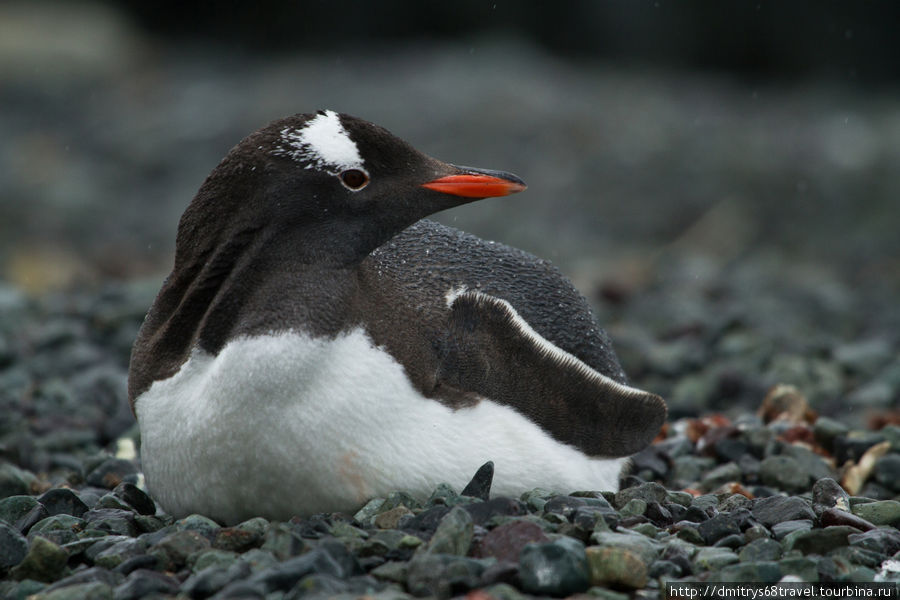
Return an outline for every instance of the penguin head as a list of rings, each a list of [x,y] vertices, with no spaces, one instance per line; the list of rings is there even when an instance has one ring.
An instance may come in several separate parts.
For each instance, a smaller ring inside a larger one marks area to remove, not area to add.
[[[301,114],[276,121],[242,140],[212,173],[183,217],[193,222],[195,227],[217,227],[226,232],[264,226],[269,234],[296,242],[299,251],[313,251],[315,260],[345,262],[359,260],[400,231],[427,215],[482,198],[507,195],[526,189],[523,180],[509,173],[453,165],[431,158],[379,126],[351,116],[328,111],[311,114]]]

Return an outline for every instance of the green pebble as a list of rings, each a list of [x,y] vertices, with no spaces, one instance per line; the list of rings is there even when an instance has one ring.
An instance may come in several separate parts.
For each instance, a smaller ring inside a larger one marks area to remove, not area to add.
[[[773,561],[782,558],[783,550],[781,544],[774,540],[767,538],[757,538],[747,544],[740,550],[739,559],[742,562],[750,562]]]
[[[679,491],[669,491],[667,494],[667,502],[677,504],[685,507],[689,507],[693,501],[693,497],[690,493]]]
[[[99,509],[103,508],[123,510],[134,512],[134,508],[130,505],[111,493],[108,493],[101,497],[97,502],[95,508]]]
[[[201,551],[189,557],[188,564],[192,571],[196,573],[208,567],[218,567],[226,569],[236,562],[239,556],[236,552],[214,549]]]
[[[701,546],[705,544],[705,540],[696,527],[690,526],[684,526],[677,532],[677,537],[681,539],[696,545]]]
[[[169,534],[148,550],[147,554],[156,557],[159,568],[170,571],[175,571],[187,564],[190,556],[194,553],[209,549],[211,544],[208,539],[196,531],[184,530]]]
[[[40,600],[113,600],[114,596],[113,589],[105,583],[99,582],[89,582],[70,585],[48,592],[39,595]]]
[[[798,550],[804,554],[814,554],[823,555],[835,548],[848,545],[848,536],[859,532],[855,528],[847,526],[831,526],[827,527],[795,532],[785,537],[784,542],[784,551]]]
[[[373,526],[375,516],[377,515],[381,506],[385,503],[385,499],[381,498],[373,498],[366,503],[360,510],[355,513],[353,519],[364,527],[369,527]]]
[[[591,542],[597,546],[606,547],[624,548],[638,555],[647,566],[657,559],[660,553],[661,547],[659,543],[639,533],[624,533],[602,532],[592,534],[591,538]]]
[[[695,571],[701,570],[716,571],[727,565],[738,562],[739,558],[735,552],[727,548],[719,547],[705,547],[700,549],[693,559],[695,567]]]
[[[193,514],[175,522],[176,529],[179,531],[195,531],[207,538],[212,539],[221,528],[221,526],[210,518],[197,514]]]
[[[818,561],[812,558],[800,556],[801,557],[788,557],[778,561],[783,575],[794,575],[807,582],[814,582],[818,581]]]
[[[3,498],[0,502],[0,521],[4,521],[10,525],[16,526],[18,521],[36,509],[40,510],[40,504],[34,497],[25,495],[16,495]]]
[[[646,501],[640,498],[632,498],[618,511],[622,517],[630,517],[643,515],[646,511],[648,505]]]
[[[474,526],[471,515],[463,507],[455,506],[441,520],[431,539],[423,548],[424,552],[430,554],[446,554],[464,556],[468,553],[474,534]]]
[[[893,500],[884,500],[852,505],[853,498],[851,498],[851,510],[853,514],[867,520],[875,525],[882,526],[900,527],[900,502]]]
[[[11,577],[16,580],[32,579],[43,582],[52,582],[60,578],[65,571],[68,558],[68,553],[57,545],[42,537],[38,536],[32,539],[27,554],[21,563],[10,570]]]
[[[724,566],[720,571],[711,573],[708,581],[723,582],[746,583],[773,583],[779,581],[782,576],[782,571],[778,562],[772,561],[761,561],[757,562],[746,562]]]
[[[639,555],[625,548],[608,546],[602,547],[593,546],[586,549],[588,563],[590,570],[590,581],[592,585],[609,585],[633,589],[643,588],[648,582],[648,565]]]
[[[656,539],[658,534],[660,530],[655,526],[651,523],[640,523],[630,528],[630,530],[641,534],[651,539]]]
[[[62,514],[45,518],[38,522],[29,530],[29,534],[46,532],[58,530],[81,531],[86,524],[84,520],[70,515]]]

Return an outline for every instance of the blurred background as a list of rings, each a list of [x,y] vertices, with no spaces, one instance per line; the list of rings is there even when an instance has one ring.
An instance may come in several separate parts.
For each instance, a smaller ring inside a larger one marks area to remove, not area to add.
[[[555,3],[466,0],[438,3],[404,1],[112,2],[5,0],[0,12],[0,281],[32,298],[71,289],[100,289],[114,280],[147,284],[137,306],[147,306],[171,265],[177,220],[212,167],[244,136],[279,116],[328,108],[377,122],[430,155],[455,163],[512,171],[529,183],[527,194],[477,203],[440,215],[438,220],[549,258],[575,280],[613,335],[627,369],[638,382],[668,396],[674,416],[757,404],[769,385],[782,381],[800,386],[816,409],[836,415],[860,405],[859,415],[895,410],[900,399],[900,318],[896,300],[900,287],[900,4],[890,1],[758,1],[588,0]]]

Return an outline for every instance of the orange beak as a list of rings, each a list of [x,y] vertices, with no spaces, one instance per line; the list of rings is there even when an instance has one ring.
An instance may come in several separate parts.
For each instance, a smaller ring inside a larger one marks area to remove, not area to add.
[[[520,178],[512,174],[502,172],[460,167],[465,172],[446,176],[422,184],[422,187],[446,194],[468,198],[483,198],[505,196],[525,190],[527,186]]]

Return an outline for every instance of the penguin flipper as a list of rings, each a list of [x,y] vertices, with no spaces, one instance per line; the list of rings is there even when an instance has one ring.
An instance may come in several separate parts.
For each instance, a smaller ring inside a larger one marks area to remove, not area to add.
[[[666,417],[666,405],[659,396],[616,382],[537,334],[506,300],[478,292],[463,292],[451,300],[447,332],[442,344],[435,391],[436,395],[483,397],[511,407],[536,423],[557,440],[574,446],[590,456],[603,457],[618,457],[630,455],[646,447],[657,434]]]

